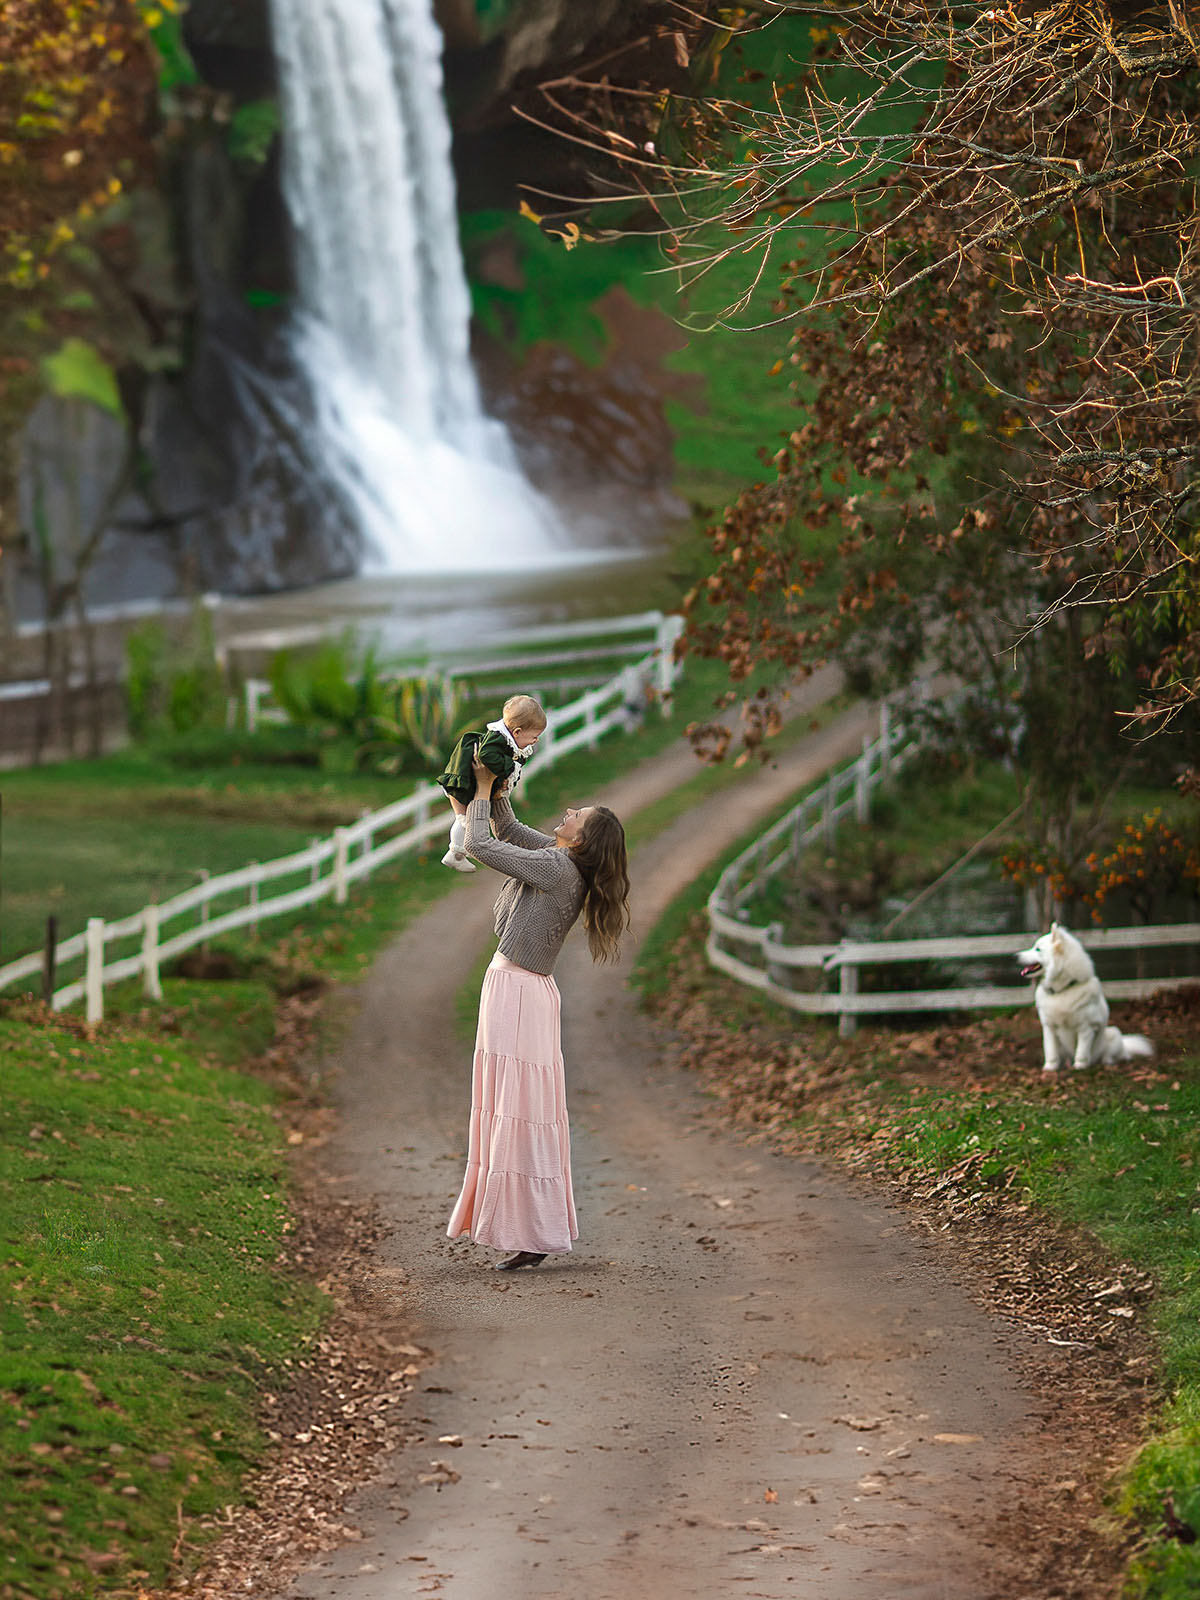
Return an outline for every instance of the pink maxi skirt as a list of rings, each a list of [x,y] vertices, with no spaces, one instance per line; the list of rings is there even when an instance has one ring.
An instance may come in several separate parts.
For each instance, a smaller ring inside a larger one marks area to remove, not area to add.
[[[497,952],[483,980],[472,1080],[472,1099],[466,1175],[446,1231],[451,1239],[467,1234],[476,1243],[506,1251],[567,1252],[578,1234],[571,1179],[569,1130],[560,1035],[560,995],[554,980],[515,965]]]

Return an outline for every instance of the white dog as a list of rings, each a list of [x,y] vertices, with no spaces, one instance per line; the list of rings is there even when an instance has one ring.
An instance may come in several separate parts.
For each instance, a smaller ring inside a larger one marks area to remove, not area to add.
[[[1043,1034],[1044,1072],[1055,1072],[1067,1058],[1075,1069],[1114,1064],[1154,1054],[1152,1044],[1143,1035],[1123,1035],[1116,1027],[1108,1026],[1109,1008],[1090,956],[1077,938],[1054,922],[1049,932],[1038,939],[1030,949],[1018,953],[1022,976],[1037,976],[1035,1003]]]

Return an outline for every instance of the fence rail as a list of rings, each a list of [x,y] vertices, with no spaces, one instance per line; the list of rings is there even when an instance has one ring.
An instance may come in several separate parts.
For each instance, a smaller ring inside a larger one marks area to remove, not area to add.
[[[860,1016],[1023,1006],[1031,1003],[1032,987],[1028,981],[872,992],[859,990],[863,968],[916,962],[963,963],[1014,955],[1037,939],[1037,932],[930,939],[864,941],[845,939],[837,943],[798,945],[784,943],[781,923],[751,923],[746,903],[806,848],[821,839],[832,845],[839,822],[853,814],[861,825],[869,819],[869,794],[917,752],[916,740],[895,745],[887,706],[882,709],[880,735],[856,760],[831,773],[820,790],[808,796],[749,846],[724,870],[707,903],[709,925],[706,952],[710,965],[791,1009],[809,1014],[837,1015],[842,1037],[853,1036]],[[1086,930],[1076,934],[1090,951],[1200,947],[1200,922],[1162,926]],[[1142,998],[1159,990],[1195,983],[1200,977],[1200,967],[1192,975],[1105,980],[1105,992],[1114,999]],[[810,987],[797,987],[797,976],[807,973]],[[833,978],[837,988],[824,987]]]
[[[89,1022],[102,1019],[104,987],[140,975],[147,998],[160,999],[162,964],[211,939],[240,927],[251,927],[331,896],[336,905],[346,902],[351,886],[392,860],[448,830],[444,794],[435,784],[423,784],[413,793],[287,855],[208,877],[160,904],[151,904],[120,919],[89,918],[86,928],[56,945],[55,968],[83,961],[82,975],[52,991],[51,1004],[57,1010],[84,1000]],[[650,613],[617,621],[654,629],[646,654],[571,703],[551,710],[537,752],[524,767],[524,783],[582,746],[593,748],[610,730],[630,728],[640,717],[650,689],[658,691],[664,710],[679,671],[673,652],[682,625],[679,616]],[[0,967],[0,990],[42,974],[45,956],[39,949]],[[264,898],[263,887],[304,875],[307,880]],[[137,939],[137,950],[109,959],[108,946]],[[230,896],[245,896],[242,902],[214,912],[214,902]],[[164,937],[166,926],[185,918],[187,925]],[[578,636],[583,625],[572,625],[566,636]]]

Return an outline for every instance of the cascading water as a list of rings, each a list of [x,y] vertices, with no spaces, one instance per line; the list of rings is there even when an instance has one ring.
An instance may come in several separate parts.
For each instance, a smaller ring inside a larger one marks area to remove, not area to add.
[[[427,0],[273,0],[273,27],[281,84],[285,191],[296,236],[298,303],[292,329],[295,352],[311,383],[328,468],[356,508],[375,570],[486,570],[543,564],[563,550],[556,514],[521,474],[505,428],[484,414],[469,354],[470,304],[458,239],[449,125],[442,97],[441,38]]]

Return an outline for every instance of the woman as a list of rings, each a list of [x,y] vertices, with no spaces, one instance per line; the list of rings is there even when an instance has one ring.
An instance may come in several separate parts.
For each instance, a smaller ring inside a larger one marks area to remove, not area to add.
[[[466,853],[508,878],[494,906],[499,947],[484,978],[473,1067],[472,1104],[466,1176],[446,1232],[454,1239],[467,1233],[475,1242],[516,1253],[498,1264],[500,1271],[539,1265],[547,1253],[568,1252],[578,1234],[571,1183],[569,1133],[561,1043],[559,992],[551,974],[566,935],[582,912],[592,960],[615,961],[628,920],[628,876],[624,831],[616,815],[601,805],[568,810],[552,837],[519,824],[505,796],[491,797],[496,775],[476,759],[473,765],[477,788],[466,815]]]

